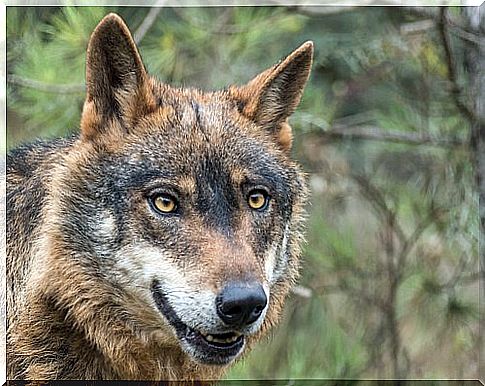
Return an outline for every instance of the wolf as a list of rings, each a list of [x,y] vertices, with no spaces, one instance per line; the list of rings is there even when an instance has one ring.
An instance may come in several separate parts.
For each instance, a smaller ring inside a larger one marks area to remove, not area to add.
[[[133,39],[123,19],[110,13],[96,27],[88,43],[86,65],[86,97],[81,117],[79,134],[69,138],[35,142],[10,151],[7,158],[7,378],[32,380],[73,379],[199,380],[217,379],[278,321],[286,298],[298,275],[307,191],[305,173],[291,157],[292,132],[287,120],[297,107],[311,70],[313,42],[306,42],[279,63],[261,73],[246,84],[212,92],[169,86],[148,75]]]

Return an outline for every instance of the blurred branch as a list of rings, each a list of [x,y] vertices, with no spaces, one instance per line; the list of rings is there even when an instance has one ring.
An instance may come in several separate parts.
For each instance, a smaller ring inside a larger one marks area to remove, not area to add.
[[[464,40],[471,42],[477,45],[485,46],[485,42],[476,34],[467,30],[459,21],[453,19],[448,16],[446,21],[447,27],[450,31],[452,33]],[[440,14],[443,10],[443,8],[433,7],[416,7],[405,7],[406,11],[414,15],[415,15],[432,19],[438,25],[442,26],[443,20]]]
[[[419,223],[416,227],[412,234],[406,239],[402,245],[401,250],[398,256],[398,263],[397,274],[401,275],[405,265],[407,257],[416,243],[419,239],[424,231],[433,223],[435,219],[432,214],[428,214],[426,218]]]
[[[296,285],[291,288],[291,291],[293,294],[303,298],[310,298],[313,296],[313,292],[310,288],[299,285]]]
[[[450,23],[450,32],[451,32],[462,39],[484,47],[485,46],[485,42],[478,36],[459,27],[455,25],[451,24],[451,21]]]
[[[68,84],[58,84],[48,83],[33,79],[27,78],[12,74],[9,74],[7,78],[8,83],[30,88],[49,93],[66,94],[81,94],[85,92],[85,85],[81,83],[77,84],[76,83]],[[164,1],[162,0],[156,3],[154,7],[151,8],[142,22],[134,34],[134,40],[138,45],[155,21],[162,8]]]
[[[335,293],[340,294],[345,294],[350,297],[354,300],[360,300],[364,301],[367,305],[375,307],[382,311],[386,310],[388,306],[382,299],[370,295],[362,288],[355,288],[349,285],[345,281],[341,280],[338,284],[334,285],[324,285],[318,287],[318,295],[323,295]]]
[[[450,279],[446,282],[440,285],[440,290],[453,290],[459,285],[467,285],[475,282],[481,279],[485,279],[485,272],[481,270],[477,272],[475,272],[464,274],[464,273],[469,262],[466,255],[461,258],[459,263],[453,274]]]
[[[7,78],[8,83],[15,84],[26,87],[49,93],[68,94],[85,93],[85,84],[57,84],[47,83],[40,81],[26,78],[11,74]]]
[[[164,0],[159,0],[152,6],[142,22],[138,28],[133,35],[134,41],[139,44],[153,24],[162,9],[162,7],[165,2]]]
[[[323,137],[339,139],[352,139],[377,141],[399,143],[413,145],[423,145],[449,148],[466,146],[468,143],[458,138],[437,138],[426,134],[415,132],[392,131],[373,125],[364,124],[372,119],[372,116],[366,113],[360,113],[338,119],[332,126],[328,127],[327,123],[322,119],[307,112],[303,113],[299,113],[295,113],[295,117],[303,122],[316,128],[315,133]]]
[[[342,274],[350,274],[356,278],[366,281],[372,280],[376,280],[376,278],[381,277],[383,273],[380,269],[376,269],[373,271],[363,269],[355,265],[350,267],[340,267],[336,271],[335,269],[334,274],[338,275]]]
[[[215,34],[234,35],[247,33],[262,27],[265,27],[272,22],[277,20],[282,17],[280,14],[276,14],[258,21],[254,21],[246,26],[239,24],[229,24],[226,18],[231,15],[233,8],[229,7],[226,12],[224,12],[216,23],[210,21],[206,21],[201,18],[186,15],[184,10],[176,7],[171,10],[180,17],[185,22],[191,26],[208,33]]]
[[[424,19],[426,20],[421,20],[405,23],[400,26],[400,33],[403,35],[407,35],[420,34],[429,29],[434,28],[436,24],[435,24],[434,20],[428,19]]]
[[[463,276],[460,277],[457,282],[458,283],[462,285],[464,285],[472,283],[480,279],[485,279],[485,272],[483,271],[479,271],[477,272],[471,273],[467,275]]]
[[[359,377],[364,378],[362,374],[366,374],[368,370],[374,367],[378,369],[377,378],[381,378],[382,376],[381,372],[383,365],[383,357],[385,354],[382,348],[386,338],[386,328],[384,320],[381,319],[377,327],[374,332],[369,334],[370,336],[368,339],[369,354],[370,354],[366,363],[363,367]]]
[[[453,138],[438,139],[425,134],[410,132],[394,132],[380,128],[376,126],[363,126],[348,127],[336,126],[326,130],[322,130],[322,135],[327,137],[336,138],[345,138],[380,141],[416,145],[426,145],[440,147],[458,147],[466,145],[466,142]]]
[[[293,11],[303,15],[312,17],[319,16],[334,15],[332,14],[354,11],[357,6],[310,6],[286,5],[283,1],[273,0],[272,3],[281,6],[285,6],[289,11]],[[427,18],[432,20],[418,21],[414,23],[406,23],[414,30],[410,33],[418,32],[415,28],[419,27],[419,32],[423,32],[425,30],[432,28],[441,23],[438,7],[404,7],[405,10],[414,15]],[[447,21],[451,32],[464,40],[466,40],[475,44],[485,46],[485,42],[478,36],[472,32],[467,31],[460,23],[455,20],[450,19]],[[402,5],[399,3],[388,0],[388,3],[395,5]],[[402,32],[409,33],[405,26]]]
[[[448,77],[452,87],[452,94],[456,105],[459,110],[468,120],[472,122],[476,121],[475,115],[468,105],[461,100],[462,90],[458,83],[457,68],[448,31],[448,11],[447,7],[442,7],[440,10],[440,16],[441,22],[439,26],[439,30],[445,53],[448,70]]]
[[[383,195],[381,194],[380,190],[375,187],[369,180],[367,177],[359,175],[351,175],[352,179],[357,183],[360,189],[362,194],[371,204],[375,208],[377,212],[384,216],[387,224],[391,227],[401,243],[405,243],[406,239],[407,239],[402,229],[397,220],[395,212],[388,206]]]
[[[338,13],[342,13],[352,11],[356,9],[356,6],[309,6],[289,5],[283,1],[275,0],[271,0],[272,3],[278,6],[282,6],[286,7],[290,11],[294,11],[303,15],[310,16],[321,16],[332,15]]]

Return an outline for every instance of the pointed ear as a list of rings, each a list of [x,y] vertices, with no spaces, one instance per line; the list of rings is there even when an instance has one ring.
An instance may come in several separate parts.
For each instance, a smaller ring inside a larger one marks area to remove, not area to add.
[[[87,93],[81,121],[81,132],[84,138],[92,138],[108,130],[110,121],[118,119],[132,120],[154,108],[155,100],[148,88],[148,77],[137,48],[128,28],[124,22],[118,15],[111,13],[103,18],[92,34],[88,46],[86,64],[86,79]]]
[[[294,111],[299,103],[310,72],[313,55],[313,42],[308,41],[295,50],[285,59],[257,76],[246,85],[238,88],[231,88],[230,92],[237,100],[241,113],[272,134],[281,147],[286,150],[290,150],[292,139],[291,129],[286,120]]]

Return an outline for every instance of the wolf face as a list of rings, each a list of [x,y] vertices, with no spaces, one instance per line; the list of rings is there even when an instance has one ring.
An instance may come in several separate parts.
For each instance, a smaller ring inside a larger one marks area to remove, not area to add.
[[[55,295],[57,307],[69,310],[67,314],[92,342],[112,355],[124,351],[100,332],[108,325],[113,326],[112,336],[125,327],[143,343],[155,342],[159,350],[170,348],[200,365],[226,365],[235,359],[277,321],[284,300],[298,273],[298,259],[306,191],[304,176],[299,167],[290,157],[291,133],[287,120],[298,104],[311,67],[313,45],[309,42],[304,44],[283,61],[262,73],[246,85],[208,93],[193,89],[172,88],[148,76],[127,27],[118,16],[111,14],[103,19],[92,35],[87,52],[87,95],[82,115],[80,136],[62,156],[52,173],[43,248],[46,257],[43,265],[46,291]],[[96,313],[104,317],[95,321]]]
[[[246,86],[213,93],[171,88],[148,77],[126,26],[116,15],[108,15],[93,34],[88,50],[87,80],[88,92],[81,125],[82,136],[74,162],[64,179],[76,194],[62,198],[63,218],[59,233],[65,236],[71,250],[95,256],[104,278],[131,294],[143,305],[144,314],[137,321],[141,329],[156,329],[156,325],[145,325],[147,320],[170,326],[170,338],[195,360],[205,364],[227,364],[242,352],[247,340],[259,332],[270,309],[279,307],[281,282],[292,282],[297,270],[295,246],[300,230],[299,219],[306,192],[304,179],[297,165],[289,159],[290,131],[286,119],[296,106],[309,73],[312,53],[312,43],[306,43],[283,62],[268,70]],[[69,235],[72,231],[85,236],[76,250]],[[75,224],[82,224],[86,229],[80,232]],[[86,164],[80,161],[85,153]]]
[[[212,101],[192,100],[175,102],[173,116],[162,121],[157,116],[142,123],[149,129],[144,135],[117,144],[117,149],[109,153],[103,150],[97,154],[96,168],[91,162],[77,176],[70,172],[66,179],[77,196],[70,200],[66,197],[62,234],[67,235],[77,228],[72,224],[84,224],[88,238],[80,241],[82,249],[97,257],[108,279],[123,288],[137,294],[151,312],[159,314],[160,323],[169,322],[185,350],[197,360],[211,364],[224,364],[235,358],[243,349],[246,337],[258,331],[270,306],[273,288],[281,280],[288,281],[288,272],[297,269],[291,249],[292,232],[298,232],[299,224],[292,223],[293,211],[300,206],[305,194],[304,182],[296,166],[288,162],[285,154],[266,138],[251,132],[253,127],[236,115],[236,108],[229,114]],[[82,212],[70,209],[77,202],[82,202]],[[166,96],[163,103],[172,103]]]

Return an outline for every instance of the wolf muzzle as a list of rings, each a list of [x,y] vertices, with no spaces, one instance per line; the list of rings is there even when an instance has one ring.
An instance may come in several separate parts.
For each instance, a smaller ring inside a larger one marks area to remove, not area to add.
[[[184,350],[200,363],[215,365],[223,365],[227,364],[238,356],[245,346],[246,336],[252,334],[251,330],[258,329],[258,324],[264,316],[268,303],[268,299],[265,291],[259,282],[251,281],[233,281],[226,284],[214,298],[212,305],[214,314],[219,321],[214,320],[203,326],[191,327],[182,320],[166,295],[165,291],[158,281],[154,280],[152,284],[152,295],[158,309],[165,317],[174,330]]]

